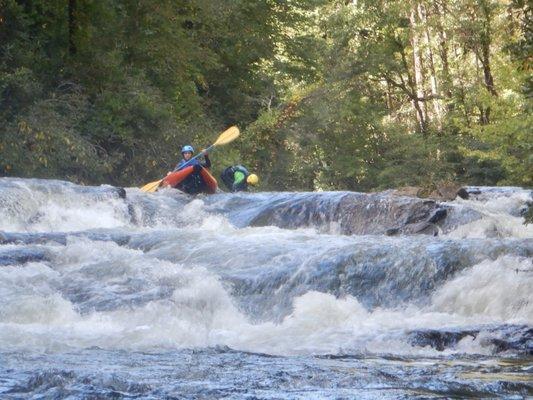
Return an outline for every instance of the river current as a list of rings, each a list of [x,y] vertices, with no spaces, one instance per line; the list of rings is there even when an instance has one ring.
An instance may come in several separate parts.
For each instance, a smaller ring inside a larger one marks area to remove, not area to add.
[[[532,191],[519,188],[468,187],[469,198],[443,202],[397,196],[390,192],[368,194],[348,192],[219,194],[192,198],[170,188],[148,195],[135,188],[91,187],[53,180],[0,178],[0,399],[90,398],[197,399],[365,399],[493,397],[522,398],[533,396],[533,225],[524,225],[524,214],[533,203]]]

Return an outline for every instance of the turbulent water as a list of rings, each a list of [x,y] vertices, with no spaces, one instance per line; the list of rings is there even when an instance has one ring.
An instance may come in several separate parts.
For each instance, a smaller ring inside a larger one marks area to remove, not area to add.
[[[396,196],[389,192],[366,194],[346,192],[225,194],[192,198],[170,189],[147,195],[134,188],[123,190],[108,186],[86,187],[60,181],[0,178],[0,398],[193,398],[306,399],[495,397],[523,398],[533,395],[533,225],[525,225],[523,216],[533,201],[531,191],[518,188],[469,187],[470,199],[443,203]]]

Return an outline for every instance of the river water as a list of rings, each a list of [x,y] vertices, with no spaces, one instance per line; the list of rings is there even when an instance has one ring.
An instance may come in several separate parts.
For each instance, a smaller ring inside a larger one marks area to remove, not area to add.
[[[523,215],[533,201],[532,191],[519,188],[469,187],[470,199],[443,203],[395,196],[390,192],[367,194],[346,192],[221,194],[192,198],[170,189],[147,195],[132,187],[124,191],[110,186],[89,187],[53,180],[0,178],[0,399],[46,398],[343,399],[501,397],[522,399],[533,395],[533,225],[523,225]]]

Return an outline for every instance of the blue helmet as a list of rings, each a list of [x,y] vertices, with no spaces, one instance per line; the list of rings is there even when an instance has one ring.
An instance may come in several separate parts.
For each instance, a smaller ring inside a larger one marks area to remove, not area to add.
[[[186,152],[189,152],[194,153],[194,149],[193,147],[189,145],[186,145],[182,147],[181,152],[182,154]]]

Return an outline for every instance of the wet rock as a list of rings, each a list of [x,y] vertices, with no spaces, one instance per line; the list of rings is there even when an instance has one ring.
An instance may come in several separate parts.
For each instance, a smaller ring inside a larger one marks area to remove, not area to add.
[[[429,218],[427,222],[432,223],[437,223],[443,220],[447,215],[448,214],[447,209],[443,208],[442,208],[435,210],[435,211],[431,217]]]
[[[44,244],[53,242],[64,245],[66,244],[66,233],[17,233],[5,232],[0,234],[0,243],[5,244]]]
[[[334,196],[325,196],[319,193],[287,195],[283,198],[269,203],[263,208],[255,207],[256,214],[248,223],[253,226],[265,226],[272,225],[284,228],[312,227],[322,230],[334,229],[344,234],[379,234],[422,233],[434,235],[436,231],[436,227],[429,227],[430,219],[438,220],[444,217],[444,212],[435,213],[442,207],[434,201],[407,197],[392,196],[388,193],[365,194],[361,193],[341,193]],[[427,223],[423,226],[418,224]]]
[[[134,206],[132,204],[128,204],[127,207],[129,217],[130,215],[130,220],[132,224],[137,225],[140,223],[139,219],[136,214]]]
[[[75,374],[70,371],[51,370],[40,372],[30,376],[28,380],[24,384],[15,386],[8,392],[13,393],[26,393],[38,390],[43,391],[53,388],[62,388],[75,378]],[[52,396],[58,398],[64,396]]]
[[[446,201],[450,201],[454,200],[457,196],[459,191],[461,188],[461,186],[454,183],[450,183],[448,184],[444,184],[440,185],[437,187],[437,191],[439,194],[441,199]]]
[[[23,248],[25,249],[6,250],[0,251],[0,266],[14,265],[18,265],[23,264],[30,262],[44,261],[48,259],[48,255],[46,251],[40,248]]]
[[[463,187],[461,187],[457,192],[457,196],[458,196],[463,199],[469,199],[469,194],[467,190]]]
[[[412,331],[408,333],[408,340],[410,344],[423,347],[429,346],[439,351],[455,348],[462,339],[469,337],[474,340],[478,340],[480,345],[491,349],[494,354],[511,351],[516,354],[528,355],[529,356],[533,355],[533,328],[523,325],[503,325],[497,326],[478,327],[471,329],[452,329],[440,330],[432,329]]]
[[[459,185],[454,183],[449,183],[440,185],[428,194],[429,190],[415,186],[410,186],[402,187],[392,191],[391,194],[397,196],[402,196],[422,198],[429,198],[442,201],[452,201],[458,196],[464,199],[469,199],[469,194],[467,190]]]
[[[480,190],[476,188],[469,188],[467,189],[466,189],[469,196],[472,195],[478,195],[482,193],[481,190]]]
[[[402,230],[402,233],[407,234],[422,234],[434,236],[438,236],[438,228],[435,224],[426,221],[422,222],[408,225]]]
[[[125,199],[126,197],[126,190],[124,188],[120,187],[115,187],[116,191],[119,197]]]
[[[527,224],[528,223],[532,223],[533,221],[533,200],[529,200],[531,201],[528,201],[520,207],[517,214],[521,217],[525,218]]]
[[[59,232],[54,233],[50,232],[42,233],[22,233],[0,232],[0,244],[24,244],[28,245],[33,244],[41,244],[56,243],[62,245],[66,245],[69,237],[87,238],[91,240],[106,241],[112,241],[120,245],[126,245],[129,241],[131,237],[130,235],[115,232],[97,231],[83,231],[81,232],[71,232],[67,233]]]
[[[502,331],[499,337],[490,338],[489,341],[494,347],[496,353],[510,351],[522,353],[533,357],[533,328],[531,327],[524,326],[514,330],[512,326]]]
[[[459,185],[451,183],[452,184],[447,184],[441,185],[431,192],[428,197],[440,201],[452,201],[459,197],[463,199],[469,199],[469,194],[467,190]]]
[[[426,330],[422,330],[410,332],[408,335],[408,340],[411,345],[423,347],[429,346],[439,351],[443,351],[446,349],[455,347],[459,341],[468,336],[475,340],[480,330],[442,330],[428,329]]]
[[[441,201],[452,201],[459,197],[463,199],[468,199],[469,195],[468,191],[463,187],[455,183],[447,183],[440,185],[434,190],[430,193],[428,197]]]

